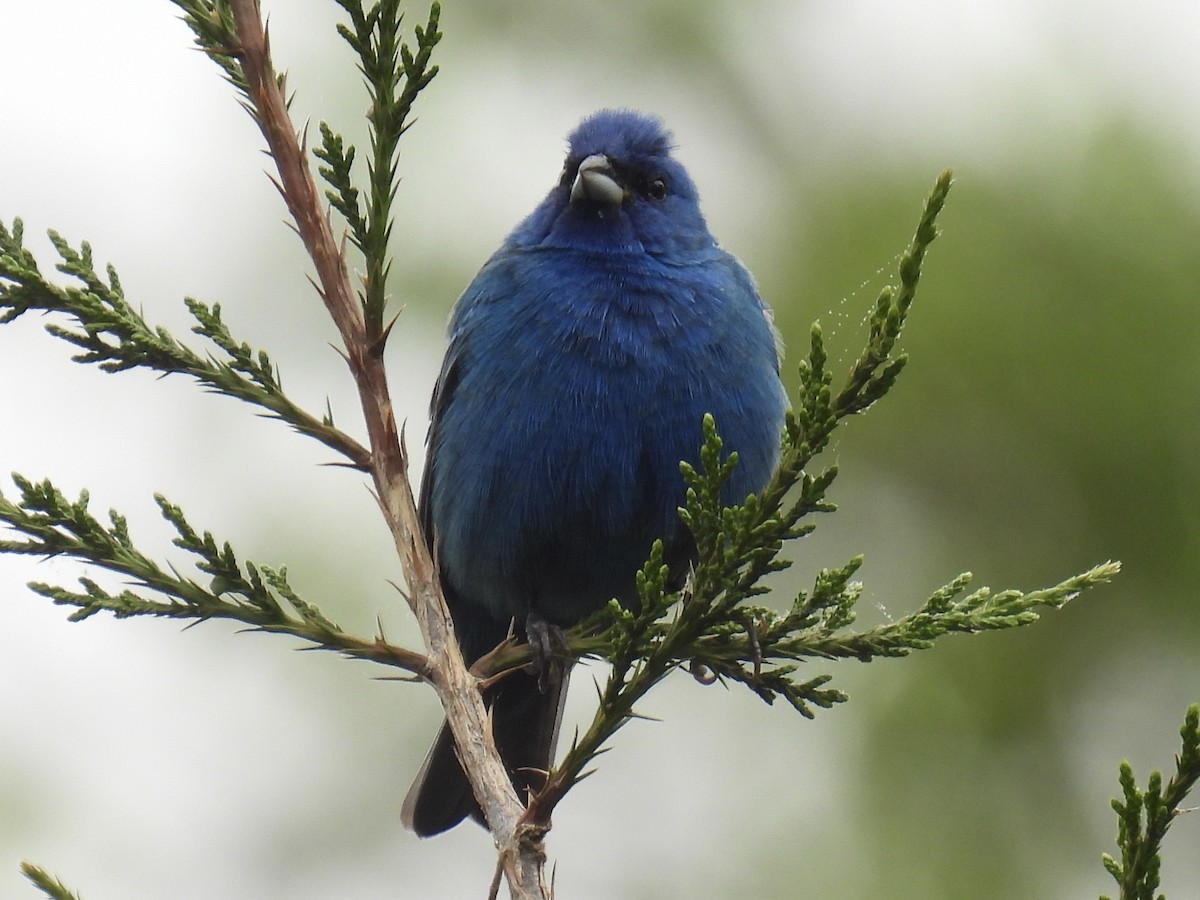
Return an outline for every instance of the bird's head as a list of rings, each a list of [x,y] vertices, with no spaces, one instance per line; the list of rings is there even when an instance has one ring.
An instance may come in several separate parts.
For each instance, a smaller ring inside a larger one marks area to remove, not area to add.
[[[554,246],[602,252],[640,251],[667,258],[711,247],[713,242],[699,208],[697,190],[682,165],[671,156],[671,135],[657,119],[628,110],[602,110],[583,120],[569,138],[569,150],[559,182],[533,214],[514,232],[513,241],[522,246]]]

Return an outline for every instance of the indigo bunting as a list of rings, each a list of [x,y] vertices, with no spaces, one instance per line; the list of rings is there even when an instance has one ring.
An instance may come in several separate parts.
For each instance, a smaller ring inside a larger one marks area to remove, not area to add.
[[[442,584],[462,653],[469,664],[497,646],[511,630],[544,641],[548,629],[569,627],[615,598],[628,607],[638,602],[634,576],[657,539],[664,541],[665,559],[681,585],[696,548],[677,511],[686,496],[679,461],[698,463],[704,413],[712,413],[727,450],[737,450],[739,461],[724,490],[724,502],[735,503],[765,486],[776,462],[785,406],[775,329],[748,271],[709,234],[693,183],[672,152],[671,136],[657,119],[626,110],[603,110],[585,119],[569,137],[569,150],[559,182],[486,263],[455,305],[448,327],[449,346],[432,398],[428,459],[420,493],[421,523],[438,559]],[[550,683],[532,672],[511,673],[485,692],[497,746],[521,798],[540,787],[553,760],[569,669]],[[458,761],[450,731],[445,723],[404,804],[403,822],[421,836],[434,835],[481,813]]]

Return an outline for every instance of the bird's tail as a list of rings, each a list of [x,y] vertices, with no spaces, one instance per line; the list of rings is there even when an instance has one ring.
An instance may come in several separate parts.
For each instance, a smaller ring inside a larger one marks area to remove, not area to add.
[[[494,738],[518,796],[524,801],[530,793],[539,790],[553,761],[569,677],[568,666],[557,684],[542,692],[537,675],[520,672],[508,676],[485,694],[485,701],[490,707]],[[447,723],[443,722],[437,737],[403,804],[402,819],[404,825],[421,837],[433,836],[455,826],[468,816],[485,825],[483,816],[458,759],[456,747]]]

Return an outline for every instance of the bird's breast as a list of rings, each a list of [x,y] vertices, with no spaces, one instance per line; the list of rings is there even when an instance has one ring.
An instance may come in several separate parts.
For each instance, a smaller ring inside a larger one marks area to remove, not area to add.
[[[454,326],[461,360],[453,398],[443,412],[432,451],[436,458],[433,509],[444,569],[456,579],[459,592],[502,615],[519,613],[522,603],[544,606],[549,618],[567,621],[633,589],[632,576],[655,538],[671,536],[681,528],[676,512],[685,494],[678,462],[697,459],[703,414],[713,412],[728,443],[775,445],[778,411],[755,412],[744,386],[774,381],[774,346],[754,293],[739,297],[704,271],[618,258],[580,259],[561,254],[529,255],[495,281],[498,287],[462,311]],[[748,353],[744,331],[747,324],[762,331]]]

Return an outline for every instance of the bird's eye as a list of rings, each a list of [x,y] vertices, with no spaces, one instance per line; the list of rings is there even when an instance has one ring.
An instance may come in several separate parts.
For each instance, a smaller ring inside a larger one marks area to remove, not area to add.
[[[646,196],[655,201],[661,201],[665,199],[667,195],[667,183],[664,177],[659,176],[651,179],[647,182],[645,189]]]

